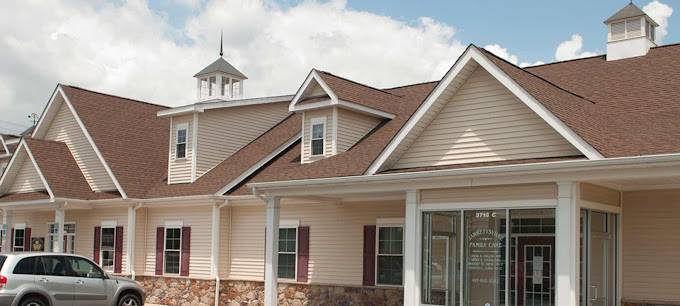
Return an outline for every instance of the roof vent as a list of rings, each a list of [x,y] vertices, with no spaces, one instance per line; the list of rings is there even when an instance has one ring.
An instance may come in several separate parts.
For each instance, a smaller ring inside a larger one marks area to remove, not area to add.
[[[659,25],[638,7],[631,2],[604,22],[608,29],[607,58],[608,61],[640,56],[646,55],[650,48],[656,46],[655,39],[655,30]]]

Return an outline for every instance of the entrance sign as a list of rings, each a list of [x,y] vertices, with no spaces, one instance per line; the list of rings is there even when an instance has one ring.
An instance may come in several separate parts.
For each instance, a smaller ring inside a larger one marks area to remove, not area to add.
[[[493,210],[489,211],[465,211],[465,254],[464,263],[465,271],[466,299],[467,305],[484,305],[497,306],[505,304],[503,292],[505,288],[505,256],[506,238],[505,228],[506,210]]]

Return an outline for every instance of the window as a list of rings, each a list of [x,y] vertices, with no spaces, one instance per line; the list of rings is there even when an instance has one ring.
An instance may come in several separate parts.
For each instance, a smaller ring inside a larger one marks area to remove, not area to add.
[[[229,78],[225,77],[222,77],[221,94],[222,96],[231,97],[231,90]]]
[[[217,88],[216,79],[216,77],[214,76],[209,78],[209,83],[208,94],[209,96],[213,96],[214,95]]]
[[[296,279],[297,246],[297,228],[280,228],[279,232],[278,273],[278,277],[284,279]]]
[[[165,236],[164,259],[164,273],[169,274],[180,274],[181,243],[181,228],[165,228]]]
[[[391,285],[398,286],[402,285],[403,275],[403,226],[378,226],[378,237],[377,241],[378,245],[377,252],[377,276],[376,280],[378,285]]]
[[[101,235],[100,244],[101,242],[100,250],[100,254],[101,258],[100,262],[102,267],[105,271],[114,271],[115,240],[115,227],[103,227],[101,230]]]
[[[622,40],[622,39],[638,37],[642,36],[642,23],[641,19],[637,18],[622,21],[611,24],[611,40]]]
[[[13,247],[13,251],[16,252],[22,252],[24,251],[25,239],[25,229],[14,229]]]
[[[64,252],[73,254],[75,251],[75,244],[76,226],[74,222],[69,222],[64,224],[64,248],[61,250]],[[48,233],[47,246],[46,251],[50,252],[50,251],[54,250],[54,244],[57,240],[58,234],[54,223],[48,223]]]
[[[209,95],[209,89],[208,78],[204,78],[200,79],[200,95],[202,98],[210,96]]]
[[[186,125],[179,125],[177,126],[176,137],[176,150],[175,155],[177,159],[185,158],[187,153],[187,136],[188,126]]]
[[[311,156],[321,155],[325,154],[324,153],[325,141],[324,136],[325,138],[325,118],[314,118],[311,122]]]
[[[76,277],[85,278],[102,278],[105,274],[98,267],[88,260],[82,258],[74,257],[67,257],[68,262],[72,276]]]
[[[26,257],[28,258],[21,259],[17,264],[14,269],[13,274],[29,275],[34,274],[34,270],[36,257]]]
[[[42,256],[37,258],[36,275],[62,276],[68,276],[66,264],[64,256]]]

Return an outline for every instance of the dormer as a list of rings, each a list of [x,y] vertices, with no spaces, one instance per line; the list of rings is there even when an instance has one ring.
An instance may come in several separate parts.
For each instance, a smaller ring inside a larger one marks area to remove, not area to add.
[[[248,78],[223,58],[222,45],[220,51],[220,57],[215,61],[193,76],[197,79],[197,97],[199,101],[218,100],[237,100],[243,98],[244,92],[243,82]]]
[[[398,107],[401,98],[388,92],[351,81],[322,71],[312,70],[289,106],[289,111],[301,113],[303,117],[302,124],[302,130],[301,163],[309,163],[347,151],[369,133],[383,121],[393,119],[394,115],[390,112],[390,108]]]
[[[608,29],[607,54],[607,60],[610,61],[646,55],[650,48],[656,46],[655,39],[655,30],[659,25],[641,9],[631,2],[609,18],[604,22]]]

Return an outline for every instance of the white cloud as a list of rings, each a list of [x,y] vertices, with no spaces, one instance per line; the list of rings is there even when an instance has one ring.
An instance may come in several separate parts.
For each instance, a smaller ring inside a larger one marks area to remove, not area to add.
[[[440,78],[464,50],[464,45],[455,39],[456,31],[453,27],[428,18],[421,18],[414,24],[347,8],[345,1],[338,0],[322,3],[307,1],[284,9],[266,1],[213,1],[202,3],[194,16],[178,29],[173,26],[168,17],[150,10],[145,0],[131,0],[112,3],[73,0],[69,1],[3,1],[0,7],[0,119],[23,122],[27,113],[41,111],[57,81],[172,106],[192,103],[195,97],[194,74],[217,58],[219,31],[224,28],[225,58],[250,77],[245,86],[247,96],[293,93],[311,68],[320,68],[376,86],[391,86]],[[189,0],[189,4],[199,3]]]
[[[666,4],[662,3],[657,0],[654,0],[643,7],[643,11],[649,15],[653,20],[659,24],[659,26],[657,29],[657,41],[660,42],[666,37],[668,33],[668,29],[669,19],[673,12],[673,8]]]
[[[508,49],[498,44],[484,45],[484,49],[509,62],[515,65],[519,65],[520,67],[524,67],[540,65],[545,63],[541,61],[537,61],[533,63],[525,62],[519,63],[518,56],[509,52]]]
[[[583,38],[578,34],[573,34],[570,39],[559,44],[556,50],[555,55],[555,59],[558,61],[568,60],[586,57],[593,56],[597,55],[597,53],[587,51],[583,51]]]

